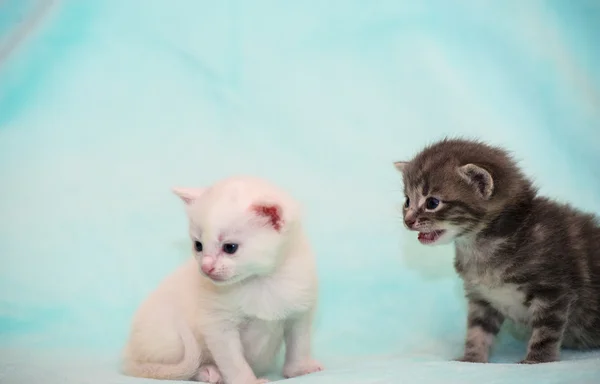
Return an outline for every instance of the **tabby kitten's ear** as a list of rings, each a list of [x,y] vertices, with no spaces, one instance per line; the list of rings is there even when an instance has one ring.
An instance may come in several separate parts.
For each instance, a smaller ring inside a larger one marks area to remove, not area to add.
[[[490,173],[485,169],[474,164],[466,164],[458,168],[458,172],[461,177],[467,182],[474,187],[481,196],[485,199],[489,199],[492,195],[494,188],[494,182],[492,177]]]
[[[398,162],[394,162],[394,166],[398,171],[403,172],[405,168],[408,163],[409,162],[401,161],[396,161]]]

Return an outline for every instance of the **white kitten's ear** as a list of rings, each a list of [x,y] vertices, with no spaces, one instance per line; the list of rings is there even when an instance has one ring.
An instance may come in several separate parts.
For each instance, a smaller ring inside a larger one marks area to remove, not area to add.
[[[283,210],[281,206],[277,204],[267,203],[256,203],[251,206],[250,210],[260,218],[265,219],[266,224],[270,226],[278,232],[280,232],[284,223],[283,214]]]
[[[461,177],[471,185],[475,187],[477,191],[483,198],[487,200],[491,197],[494,190],[494,182],[492,177],[490,173],[485,169],[474,164],[466,164],[458,168],[458,172]]]
[[[396,161],[398,162],[394,162],[394,166],[398,171],[403,172],[406,167],[408,163],[409,162],[401,161]]]
[[[173,193],[180,197],[183,202],[187,205],[191,204],[202,196],[206,189],[207,188],[188,188],[176,187],[172,189]]]

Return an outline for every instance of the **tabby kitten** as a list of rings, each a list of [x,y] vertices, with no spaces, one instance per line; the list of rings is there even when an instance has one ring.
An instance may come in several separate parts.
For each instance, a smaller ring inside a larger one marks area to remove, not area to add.
[[[431,245],[454,241],[456,252],[454,266],[463,281],[468,305],[467,334],[464,355],[459,361],[488,363],[490,347],[506,318],[531,329],[527,353],[522,363],[535,364],[559,360],[561,346],[567,348],[584,349],[600,347],[600,223],[596,217],[538,195],[536,189],[505,150],[476,141],[447,139],[426,147],[409,162],[396,162],[395,166],[403,175],[405,192],[404,221],[408,229],[419,232],[418,238],[421,243]]]

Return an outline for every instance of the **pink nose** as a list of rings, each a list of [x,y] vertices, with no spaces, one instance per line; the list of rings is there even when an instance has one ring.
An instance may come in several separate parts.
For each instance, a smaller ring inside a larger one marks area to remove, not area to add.
[[[214,270],[215,268],[213,264],[202,264],[201,269],[204,273],[209,274],[211,274]]]
[[[414,219],[405,219],[405,225],[406,223],[407,227],[412,228],[413,226],[416,222],[416,220]]]

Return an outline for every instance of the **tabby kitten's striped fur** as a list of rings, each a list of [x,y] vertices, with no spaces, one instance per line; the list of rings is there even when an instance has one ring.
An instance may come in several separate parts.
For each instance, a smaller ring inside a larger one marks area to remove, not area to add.
[[[419,232],[419,240],[426,245],[455,241],[455,269],[463,280],[468,306],[467,334],[464,355],[460,360],[468,362],[488,362],[490,347],[506,318],[531,328],[527,354],[521,363],[541,363],[559,360],[561,347],[583,349],[600,347],[600,225],[597,217],[537,195],[536,189],[505,150],[479,142],[454,139],[447,139],[429,146],[416,155],[410,162],[395,162],[396,168],[402,172],[406,197],[404,220],[409,229]]]

